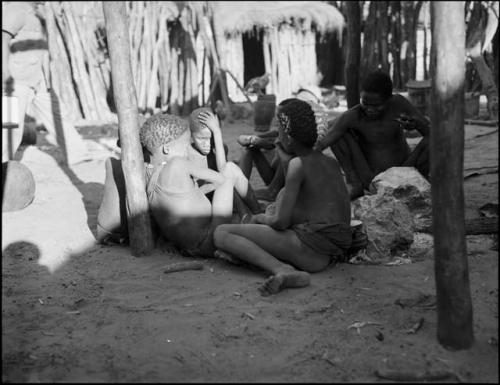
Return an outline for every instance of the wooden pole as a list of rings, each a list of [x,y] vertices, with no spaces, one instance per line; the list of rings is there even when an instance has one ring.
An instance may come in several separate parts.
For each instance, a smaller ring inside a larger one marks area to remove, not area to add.
[[[469,283],[465,231],[463,176],[464,146],[464,93],[465,71],[465,36],[464,7],[462,2],[440,1],[431,3],[432,53],[431,75],[432,77],[430,150],[435,270],[438,322],[437,338],[440,344],[449,349],[468,349],[473,343],[473,316]]]
[[[129,237],[132,254],[136,256],[147,255],[151,253],[154,247],[154,242],[145,187],[144,160],[139,138],[139,125],[136,92],[132,76],[130,53],[128,19],[125,6],[125,2],[105,1],[103,5],[112,74],[113,91],[116,105],[119,125],[119,131],[122,153],[122,166],[125,180],[127,212],[128,217]]]
[[[360,39],[361,35],[360,29],[361,21],[361,13],[359,1],[347,1],[345,4],[346,9],[347,27],[347,54],[345,68],[346,90],[347,106],[350,108],[358,104],[360,100],[359,79],[360,74],[359,71],[361,52],[361,43]]]

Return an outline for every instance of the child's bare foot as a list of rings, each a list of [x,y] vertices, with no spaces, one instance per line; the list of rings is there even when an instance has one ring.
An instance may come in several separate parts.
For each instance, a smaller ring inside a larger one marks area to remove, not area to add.
[[[294,269],[285,270],[274,275],[267,279],[264,283],[259,289],[262,296],[267,296],[277,293],[285,288],[296,288],[308,286],[310,283],[310,276],[308,272],[298,271]]]

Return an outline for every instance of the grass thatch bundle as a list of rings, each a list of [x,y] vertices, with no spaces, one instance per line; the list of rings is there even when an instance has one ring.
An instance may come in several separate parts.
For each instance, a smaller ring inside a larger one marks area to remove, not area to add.
[[[218,17],[219,28],[227,34],[239,34],[253,30],[254,27],[258,29],[265,29],[278,26],[285,23],[302,30],[308,30],[312,29],[321,34],[334,31],[341,32],[344,26],[345,21],[343,16],[335,7],[324,2],[316,1],[255,1],[233,2],[223,2],[219,1],[214,4],[215,11]]]

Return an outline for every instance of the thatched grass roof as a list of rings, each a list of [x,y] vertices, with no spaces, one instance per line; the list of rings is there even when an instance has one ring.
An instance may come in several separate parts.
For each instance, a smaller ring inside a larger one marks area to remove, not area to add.
[[[221,1],[215,1],[214,8],[220,28],[227,34],[237,34],[251,31],[255,27],[259,30],[278,26],[283,23],[287,23],[298,29],[313,29],[322,34],[332,31],[336,31],[341,32],[345,22],[344,18],[338,9],[333,6],[321,1],[233,1],[226,2]]]

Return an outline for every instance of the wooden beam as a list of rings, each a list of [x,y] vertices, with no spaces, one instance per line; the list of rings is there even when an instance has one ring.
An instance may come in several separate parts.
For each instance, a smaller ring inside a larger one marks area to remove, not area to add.
[[[449,349],[468,349],[473,343],[473,317],[469,282],[465,232],[463,174],[464,152],[464,93],[465,71],[465,36],[464,7],[462,2],[440,1],[431,3],[432,51],[432,73],[430,154],[431,164],[431,189],[433,213],[435,275],[437,298],[438,326],[437,337],[440,344]]]
[[[498,217],[478,217],[478,218],[465,219],[465,231],[466,235],[494,234],[498,233]],[[416,224],[414,231],[419,232],[432,234],[433,232],[432,221],[428,221],[428,222]]]
[[[136,256],[147,255],[151,253],[154,247],[154,243],[148,204],[145,188],[145,181],[144,160],[139,137],[139,127],[136,91],[132,76],[129,40],[129,25],[125,2],[103,2],[103,6],[109,50],[114,97],[117,109],[122,155],[122,166],[125,178],[127,211],[129,232],[129,238],[132,254]]]
[[[361,33],[360,29],[361,21],[361,13],[359,1],[345,1],[347,24],[347,55],[345,65],[346,95],[348,109],[360,103],[360,98],[359,81],[360,71],[359,71],[361,56]]]

